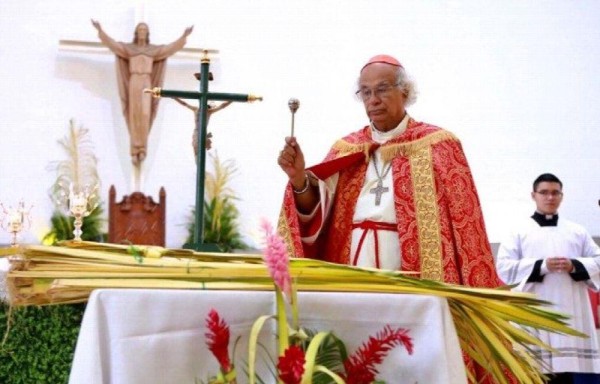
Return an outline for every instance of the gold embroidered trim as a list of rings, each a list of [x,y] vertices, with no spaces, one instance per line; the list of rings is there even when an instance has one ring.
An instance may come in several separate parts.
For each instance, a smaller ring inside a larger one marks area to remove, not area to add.
[[[420,254],[421,258],[421,278],[439,281],[443,281],[442,244],[440,232],[439,216],[433,171],[431,147],[427,146],[412,153],[409,159],[411,171],[415,202]]]
[[[422,149],[433,145],[445,140],[460,141],[453,133],[444,130],[440,130],[420,139],[411,142],[405,143],[388,144],[381,147],[382,161],[387,162],[398,156],[406,156],[410,157],[422,150]],[[368,163],[370,144],[368,143],[362,143],[356,144],[350,143],[340,138],[332,147],[337,150],[340,157],[358,152],[363,152],[365,155],[365,159]]]
[[[448,131],[441,130],[412,142],[404,143],[391,144],[381,147],[381,154],[383,162],[387,162],[398,156],[404,156],[411,157],[422,150],[440,142],[447,140],[460,141],[455,135]]]
[[[333,148],[338,151],[338,157],[341,157],[359,152],[363,152],[365,156],[365,162],[369,163],[368,162],[370,158],[369,155],[370,143],[361,143],[357,144],[349,143],[342,139],[341,139],[334,143]]]
[[[278,221],[277,230],[278,234],[282,237],[286,246],[289,257],[299,257],[295,251],[294,242],[291,235],[291,230],[285,216],[284,210],[281,211]]]
[[[433,171],[431,146],[446,140],[460,141],[455,135],[448,131],[440,130],[417,140],[407,143],[398,143],[381,146],[382,161],[387,162],[398,156],[404,156],[408,158],[410,164],[414,194],[419,238],[419,246],[421,258],[421,278],[443,281],[442,241],[441,237],[438,206]],[[365,155],[366,161],[369,162],[369,144],[364,143],[358,144],[353,144],[340,140],[334,144],[334,148],[339,151],[339,155],[346,155],[362,151]]]

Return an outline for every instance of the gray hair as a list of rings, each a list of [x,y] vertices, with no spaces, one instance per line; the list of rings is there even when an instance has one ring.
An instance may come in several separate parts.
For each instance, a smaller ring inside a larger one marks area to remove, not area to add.
[[[398,66],[397,73],[397,82],[406,96],[406,106],[410,106],[416,102],[418,93],[415,82],[407,73],[404,68]]]
[[[418,93],[415,81],[407,74],[406,70],[402,67],[397,67],[396,71],[397,73],[397,78],[396,82],[406,96],[406,102],[405,104],[407,107],[415,103],[417,98]],[[360,87],[360,76],[356,81],[357,87],[361,88]]]

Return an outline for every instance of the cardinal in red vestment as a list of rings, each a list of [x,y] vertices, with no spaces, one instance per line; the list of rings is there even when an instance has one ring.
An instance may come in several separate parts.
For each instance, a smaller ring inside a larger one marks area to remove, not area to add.
[[[278,227],[287,244],[289,253],[292,257],[308,257],[343,264],[414,272],[421,278],[468,286],[494,288],[503,285],[497,275],[478,196],[470,169],[459,139],[449,131],[411,118],[405,109],[417,99],[414,84],[399,61],[389,55],[379,55],[370,59],[361,69],[356,95],[363,102],[370,124],[342,138],[334,144],[322,163],[306,169],[303,152],[295,137],[287,137],[278,158],[278,164],[289,177]]]

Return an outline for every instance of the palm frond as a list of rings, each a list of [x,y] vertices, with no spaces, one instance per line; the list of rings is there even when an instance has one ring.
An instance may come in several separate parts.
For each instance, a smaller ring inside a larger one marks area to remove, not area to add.
[[[315,363],[314,365],[323,366],[336,373],[344,372],[344,367],[343,363],[348,357],[347,351],[344,343],[331,332],[323,341],[320,346]],[[333,380],[326,374],[317,370],[313,375],[312,380],[313,384],[329,384]],[[307,329],[305,332],[308,338],[302,342],[302,349],[306,350],[311,341],[318,332],[319,331]]]
[[[10,258],[11,268],[6,280],[13,305],[44,305],[85,301],[95,288],[140,288],[224,290],[272,290],[274,285],[261,255],[198,252],[137,245],[142,264],[130,252],[127,246],[84,242],[65,242],[53,247],[30,245],[0,249],[0,257],[18,254],[20,258]],[[541,330],[580,337],[586,336],[567,325],[567,316],[547,308],[548,303],[530,294],[497,289],[473,288],[447,284],[435,281],[417,279],[405,273],[354,267],[315,260],[291,258],[290,272],[299,291],[362,292],[428,295],[436,296],[447,300],[462,350],[474,361],[480,364],[497,383],[506,383],[505,371],[511,371],[518,383],[543,384],[543,377],[537,355],[530,352],[536,349],[549,349],[523,330]],[[326,367],[326,363],[317,363],[318,367]],[[335,354],[326,353],[331,361]],[[326,343],[322,336],[318,343]],[[333,372],[336,368],[326,368]]]
[[[89,130],[82,127],[77,128],[74,120],[72,118],[69,123],[69,132],[65,137],[58,142],[65,152],[66,158],[61,161],[52,162],[49,166],[50,169],[56,172],[56,180],[50,189],[49,193],[53,202],[58,209],[63,209],[68,206],[69,188],[72,186],[75,191],[81,191],[87,188],[89,190],[100,187],[100,181],[97,170],[97,159],[93,150],[93,144],[89,134]]]
[[[89,192],[88,200],[94,200],[94,207],[99,199],[97,191],[100,187],[100,181],[97,169],[97,159],[94,153],[94,147],[90,137],[89,130],[82,127],[77,128],[74,120],[69,120],[69,133],[58,142],[66,154],[64,160],[50,163],[49,169],[56,172],[56,179],[49,191],[49,195],[56,209],[51,218],[51,229],[43,238],[44,244],[54,244],[60,241],[73,239],[74,218],[67,215],[70,189]],[[104,241],[105,236],[103,230],[105,220],[102,217],[103,211],[99,203],[91,213],[83,219],[82,232],[82,239],[90,241]]]
[[[232,189],[228,185],[228,184],[232,177],[237,171],[234,160],[230,159],[222,162],[216,152],[213,154],[209,154],[211,159],[214,170],[214,174],[207,172],[205,178],[205,197],[210,200],[216,197],[229,198],[235,199],[235,195]]]
[[[203,219],[204,243],[216,244],[223,252],[231,252],[236,249],[247,249],[248,247],[242,239],[238,224],[239,212],[233,201],[237,199],[233,191],[228,185],[231,178],[236,171],[235,163],[231,160],[221,162],[217,154],[211,156],[214,169],[214,174],[206,171],[205,180],[204,215]],[[192,243],[195,231],[195,208],[193,208],[189,216],[187,222],[188,236],[185,243]]]

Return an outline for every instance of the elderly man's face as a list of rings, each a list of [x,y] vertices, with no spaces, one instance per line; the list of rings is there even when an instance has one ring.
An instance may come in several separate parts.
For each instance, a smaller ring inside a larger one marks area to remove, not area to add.
[[[388,131],[394,129],[402,120],[405,114],[405,110],[406,96],[397,84],[397,67],[383,63],[375,63],[369,65],[362,70],[359,80],[359,90],[362,94],[363,101],[367,115],[374,124],[377,129],[381,131]]]

